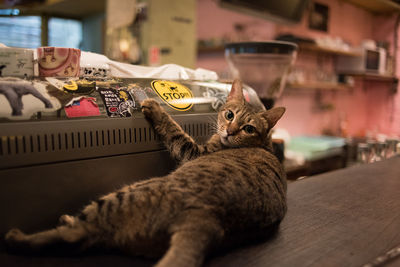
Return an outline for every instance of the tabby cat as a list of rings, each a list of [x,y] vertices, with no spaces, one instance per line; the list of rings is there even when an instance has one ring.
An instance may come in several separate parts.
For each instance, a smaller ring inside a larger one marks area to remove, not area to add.
[[[142,112],[160,136],[173,157],[180,162],[180,166],[169,175],[138,182],[124,187],[117,191],[104,196],[86,206],[78,216],[63,215],[60,219],[61,223],[57,228],[33,234],[25,234],[17,229],[10,230],[6,235],[6,242],[12,248],[21,249],[38,250],[55,243],[78,243],[83,250],[99,244],[103,247],[116,248],[133,255],[155,256],[163,255],[156,266],[178,266],[186,267],[202,265],[204,257],[209,250],[219,246],[236,235],[254,231],[265,232],[270,226],[279,224],[286,212],[286,178],[282,166],[272,153],[270,131],[286,110],[281,107],[261,111],[256,110],[245,101],[240,80],[235,80],[226,102],[219,112],[217,133],[204,145],[198,145],[160,106],[155,100],[149,99],[142,102]]]

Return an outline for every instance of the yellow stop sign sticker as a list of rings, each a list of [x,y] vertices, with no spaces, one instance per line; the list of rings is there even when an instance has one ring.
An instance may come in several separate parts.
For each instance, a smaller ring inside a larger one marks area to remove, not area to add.
[[[158,95],[167,105],[176,110],[183,111],[189,110],[193,105],[193,95],[190,89],[183,85],[176,82],[163,80],[156,80],[152,81],[151,85],[153,89]]]

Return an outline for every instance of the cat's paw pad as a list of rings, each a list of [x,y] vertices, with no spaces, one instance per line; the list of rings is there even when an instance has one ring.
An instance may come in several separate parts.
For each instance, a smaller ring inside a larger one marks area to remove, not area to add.
[[[5,237],[5,241],[8,243],[16,242],[21,241],[23,241],[25,239],[25,235],[21,230],[14,228],[16,229],[11,229],[10,231],[6,233]]]
[[[141,104],[141,109],[144,115],[148,118],[152,118],[156,115],[161,113],[162,111],[162,109],[159,103],[156,101],[152,99],[145,99]]]
[[[65,225],[73,226],[75,222],[75,221],[74,217],[67,215],[62,215],[59,219],[60,224]]]

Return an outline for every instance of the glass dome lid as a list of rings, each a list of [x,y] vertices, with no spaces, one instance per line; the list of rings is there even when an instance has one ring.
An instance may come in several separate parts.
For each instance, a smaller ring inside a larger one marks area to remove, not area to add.
[[[294,43],[287,42],[283,41],[267,41],[265,42],[247,42],[227,43],[225,46],[225,52],[234,54],[245,53],[256,53],[277,54],[290,54],[297,50],[298,46]]]

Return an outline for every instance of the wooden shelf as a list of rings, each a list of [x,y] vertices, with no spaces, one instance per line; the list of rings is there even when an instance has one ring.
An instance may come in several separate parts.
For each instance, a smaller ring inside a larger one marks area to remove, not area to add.
[[[98,14],[104,13],[106,9],[106,0],[99,0],[95,1],[87,0],[51,0],[46,1],[22,1],[27,3],[22,5],[17,4],[12,8],[17,8],[21,10],[21,15],[41,15],[45,14],[64,18],[81,19]]]
[[[390,75],[385,75],[369,73],[340,73],[340,74],[354,77],[355,78],[360,78],[366,80],[376,81],[389,82],[396,82],[398,81],[398,77]]]
[[[333,49],[326,47],[319,46],[315,44],[302,43],[300,44],[299,45],[300,51],[307,51],[323,53],[330,54],[339,55],[352,56],[356,57],[357,56],[361,56],[361,53],[357,52],[342,50],[337,49]]]
[[[306,83],[288,83],[287,86],[289,88],[306,89],[310,89],[335,90],[345,90],[353,88],[352,86],[344,84],[339,83],[325,82],[308,82]]]
[[[315,44],[308,44],[302,43],[297,45],[299,45],[299,51],[307,51],[321,53],[337,55],[356,56],[360,56],[361,54],[357,52],[356,52],[334,49],[319,46]],[[223,53],[224,51],[224,46],[199,46],[197,50],[198,54],[207,53]]]
[[[345,1],[353,4],[369,11],[375,13],[385,14],[392,13],[400,13],[400,4],[398,4],[390,0],[343,0]]]
[[[354,86],[341,83],[325,82],[307,82],[305,83],[288,83],[286,86],[287,88],[298,89],[324,90],[348,90],[354,88]],[[392,83],[396,83],[399,79],[397,77],[388,75],[368,74],[346,73],[341,73],[344,75],[350,76],[361,79],[369,81],[375,81]]]
[[[337,55],[351,56],[355,57],[361,55],[360,53],[349,51],[334,49],[319,46],[315,44],[306,44],[302,43],[304,44],[299,44],[299,50],[321,53]],[[199,54],[208,53],[223,53],[225,49],[225,47],[221,45],[222,46],[199,46],[197,50],[198,55]]]
[[[205,53],[223,53],[225,49],[224,46],[220,45],[222,46],[199,46],[197,50],[198,54]]]

